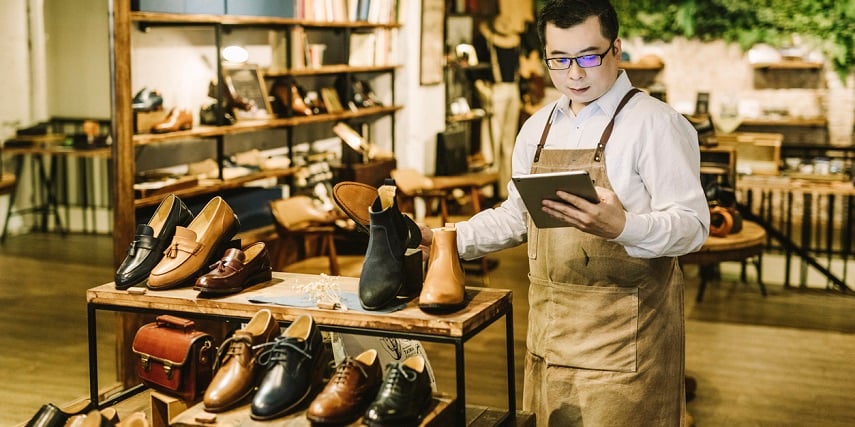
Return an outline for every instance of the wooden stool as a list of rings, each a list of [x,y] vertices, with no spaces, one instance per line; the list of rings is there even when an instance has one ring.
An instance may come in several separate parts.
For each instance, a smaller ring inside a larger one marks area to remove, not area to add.
[[[758,284],[763,296],[768,295],[762,280],[762,254],[765,248],[766,232],[759,224],[749,221],[743,221],[743,229],[738,233],[731,234],[725,237],[718,237],[710,236],[702,247],[697,251],[679,257],[679,263],[684,264],[697,264],[701,267],[700,280],[696,301],[702,301],[708,277],[715,266],[720,262],[733,261],[741,261],[743,265],[741,280],[745,283],[746,277],[744,263],[752,258],[757,272]]]

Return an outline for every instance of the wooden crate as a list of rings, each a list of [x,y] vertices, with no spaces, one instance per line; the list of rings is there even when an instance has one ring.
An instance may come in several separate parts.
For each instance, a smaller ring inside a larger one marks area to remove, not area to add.
[[[776,133],[751,133],[735,132],[735,133],[715,135],[718,145],[722,147],[733,147],[736,151],[736,169],[740,174],[763,175],[778,175],[781,162],[781,147],[784,135]]]

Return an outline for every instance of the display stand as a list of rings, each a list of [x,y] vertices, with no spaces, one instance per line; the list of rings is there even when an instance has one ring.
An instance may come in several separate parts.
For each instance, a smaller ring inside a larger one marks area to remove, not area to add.
[[[420,310],[416,301],[411,301],[401,310],[389,313],[376,312],[329,310],[317,308],[304,308],[249,302],[252,298],[300,296],[299,286],[319,280],[319,275],[275,272],[272,280],[249,288],[240,293],[218,298],[198,298],[198,292],[188,288],[159,291],[148,291],[142,295],[131,294],[124,290],[117,290],[112,282],[87,290],[87,301],[89,342],[90,398],[102,408],[117,402],[140,390],[133,387],[103,402],[99,397],[96,314],[98,310],[158,314],[173,314],[190,318],[244,321],[250,319],[261,309],[268,308],[277,321],[287,323],[304,314],[310,314],[322,330],[352,334],[414,339],[455,345],[456,385],[455,407],[457,425],[465,425],[466,415],[464,343],[501,318],[505,317],[506,335],[508,410],[502,420],[516,413],[512,295],[510,290],[471,287],[466,289],[467,306],[459,311],[445,315],[431,315]],[[341,292],[357,292],[358,278],[335,277]]]

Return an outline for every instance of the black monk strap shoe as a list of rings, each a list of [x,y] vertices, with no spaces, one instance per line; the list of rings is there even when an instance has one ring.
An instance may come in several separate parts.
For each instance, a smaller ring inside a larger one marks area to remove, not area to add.
[[[363,417],[363,422],[370,427],[405,426],[417,426],[427,410],[431,402],[432,392],[429,375],[426,368],[424,359],[420,356],[413,356],[401,362],[391,363],[387,365],[383,384],[375,399],[368,408]]]
[[[264,345],[265,349],[258,355],[258,362],[263,370],[262,377],[251,404],[251,418],[258,420],[267,420],[286,415],[306,403],[313,392],[319,390],[323,383],[323,375],[328,363],[329,359],[320,331],[310,315],[302,315],[296,319],[283,333],[272,342]]]
[[[117,270],[115,277],[115,284],[117,289],[126,289],[144,281],[148,278],[151,271],[160,261],[164,257],[164,252],[172,240],[177,226],[187,226],[195,218],[189,208],[175,195],[171,194],[164,198],[147,224],[138,224],[135,237],[128,250],[126,257]]]

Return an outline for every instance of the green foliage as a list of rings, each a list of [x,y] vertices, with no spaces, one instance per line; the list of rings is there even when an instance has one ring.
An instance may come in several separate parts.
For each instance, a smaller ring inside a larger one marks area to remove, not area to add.
[[[706,41],[719,39],[739,44],[744,50],[759,42],[786,48],[796,34],[807,43],[820,49],[844,82],[855,67],[855,0],[616,0],[612,1],[620,16],[622,37],[638,36],[645,40],[656,40],[669,41],[679,36]]]

